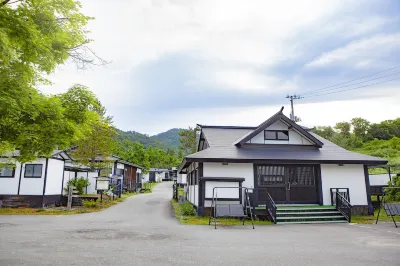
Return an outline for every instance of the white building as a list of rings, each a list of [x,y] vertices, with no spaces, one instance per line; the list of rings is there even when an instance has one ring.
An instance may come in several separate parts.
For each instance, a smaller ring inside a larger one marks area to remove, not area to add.
[[[61,197],[63,188],[64,168],[65,161],[71,158],[63,151],[56,151],[48,158],[38,158],[37,160],[27,163],[22,164],[15,160],[18,156],[17,152],[10,158],[5,158],[1,159],[3,163],[8,163],[13,164],[8,167],[7,166],[0,169],[0,200],[4,201],[11,200],[17,200],[26,204],[26,206],[35,207],[40,207],[53,204],[61,201]]]
[[[97,171],[94,171],[84,166],[75,164],[70,156],[64,151],[56,151],[48,158],[39,158],[32,162],[22,164],[17,161],[18,155],[18,151],[8,158],[1,158],[2,163],[10,163],[9,167],[0,168],[0,200],[4,203],[11,202],[15,202],[22,206],[37,207],[43,207],[55,204],[61,204],[62,200],[62,196],[66,194],[65,189],[69,180],[82,177],[89,180],[90,184],[85,190],[85,194],[96,194],[96,178],[102,174]],[[135,191],[141,187],[137,185],[142,181],[142,167],[123,160],[115,155],[106,160],[110,161],[106,176],[111,176],[113,181],[117,184],[119,184],[121,189],[126,189],[131,191]]]
[[[187,174],[188,186],[188,200],[196,207],[198,215],[203,215],[209,213],[215,187],[236,187],[231,189],[217,189],[219,202],[242,202],[243,195],[237,187],[244,187],[248,189],[256,205],[265,206],[271,197],[275,204],[333,205],[336,188],[348,190],[346,197],[350,202],[353,213],[365,214],[371,211],[371,198],[369,192],[369,186],[368,165],[379,165],[386,164],[387,160],[348,151],[298,125],[283,114],[282,110],[257,127],[202,126],[197,152],[184,158],[177,174]]]

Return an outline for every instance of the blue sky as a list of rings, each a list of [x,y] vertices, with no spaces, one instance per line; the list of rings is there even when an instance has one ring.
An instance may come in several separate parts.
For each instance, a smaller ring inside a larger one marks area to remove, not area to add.
[[[183,0],[123,1],[110,5],[108,1],[82,0],[83,12],[97,19],[89,23],[90,37],[95,40],[91,45],[98,55],[113,62],[106,67],[98,67],[81,72],[71,64],[61,65],[51,77],[54,86],[42,88],[47,93],[63,92],[75,83],[81,83],[91,88],[107,108],[118,128],[153,134],[175,127],[193,126],[197,123],[229,125],[257,125],[284,106],[289,114],[289,101],[284,97],[288,94],[302,94],[400,65],[400,2],[396,0],[336,1],[311,0],[305,1],[259,1],[209,0],[189,1]],[[295,109],[305,125],[332,125],[337,122],[361,116],[375,122],[400,116],[400,79],[370,87],[325,96],[305,98],[296,102]],[[382,74],[394,74],[386,79],[400,78],[400,68]]]

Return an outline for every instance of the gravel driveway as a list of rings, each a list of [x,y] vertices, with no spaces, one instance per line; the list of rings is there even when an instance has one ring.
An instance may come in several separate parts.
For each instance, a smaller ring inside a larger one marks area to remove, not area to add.
[[[364,265],[400,265],[400,229],[396,229],[392,224],[372,225],[357,225],[341,224],[258,226],[253,230],[248,226],[221,227],[216,230],[207,226],[181,226],[172,215],[170,203],[172,183],[162,183],[155,187],[153,193],[134,196],[119,204],[101,212],[66,216],[0,216],[0,265],[118,265]]]

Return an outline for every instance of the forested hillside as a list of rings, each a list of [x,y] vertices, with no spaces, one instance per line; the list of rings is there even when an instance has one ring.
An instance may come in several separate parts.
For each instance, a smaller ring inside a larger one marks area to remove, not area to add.
[[[177,150],[179,146],[180,142],[179,137],[179,131],[182,129],[174,128],[164,132],[160,133],[156,135],[151,136],[137,132],[133,131],[124,131],[118,130],[117,140],[121,142],[128,140],[134,142],[136,141],[142,144],[146,147],[153,147],[161,149],[172,149]]]
[[[339,122],[334,127],[328,126],[319,126],[314,128],[313,132],[327,139],[344,148],[361,153],[388,159],[390,164],[400,163],[400,118],[392,120],[386,120],[379,123],[371,123],[365,119],[361,118],[354,118],[347,122]]]

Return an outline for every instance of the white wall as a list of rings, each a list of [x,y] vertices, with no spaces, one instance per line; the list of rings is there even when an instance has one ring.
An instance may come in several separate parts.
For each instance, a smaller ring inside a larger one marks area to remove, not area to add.
[[[46,182],[45,195],[60,195],[61,191],[63,175],[64,175],[64,161],[57,160],[53,159],[49,159],[48,162],[47,175]],[[45,171],[45,169],[42,170]]]
[[[23,166],[21,180],[20,191],[20,195],[43,195],[43,191],[44,179],[46,164],[46,159],[44,158],[40,158],[32,162],[26,163],[29,164],[42,164],[42,173],[41,178],[26,178],[24,177],[25,169],[25,163]]]
[[[387,185],[390,180],[389,178],[389,174],[377,174],[371,175],[370,173],[369,178],[371,187],[372,186],[380,186]],[[392,178],[396,176],[396,174],[391,174],[391,176]]]
[[[177,183],[182,184],[186,184],[187,182],[187,175],[185,174],[178,174],[177,181]]]
[[[291,129],[289,129],[287,125],[279,120],[274,123],[267,128],[265,129],[268,130],[288,130],[289,132],[289,139],[288,141],[274,140],[264,140],[264,131],[261,132],[246,143],[265,144],[286,144],[307,145],[312,145],[312,143],[295,131]]]
[[[214,196],[216,196],[219,198],[239,198],[239,188],[238,190],[239,183],[237,182],[230,182],[210,181],[206,181],[205,184],[205,197],[208,198],[212,198],[213,196],[213,189],[214,191]],[[219,187],[233,187],[231,188],[217,188]],[[215,190],[213,188],[217,187]]]
[[[198,206],[198,198],[199,196],[198,185],[190,185],[192,186],[188,186],[188,201],[195,205],[196,206]]]
[[[142,183],[145,183],[149,182],[149,173],[145,173],[147,174],[143,174],[142,177]]]
[[[350,200],[351,205],[368,205],[367,199],[365,181],[364,170],[363,165],[345,165],[343,166],[322,164],[321,167],[322,190],[323,192],[323,201],[324,205],[331,205],[330,188],[349,188]]]
[[[98,177],[98,172],[88,172],[88,177],[90,184],[87,188],[87,194],[96,194],[97,192],[96,188],[95,190],[96,184],[96,178],[94,177]]]
[[[204,162],[203,165],[203,177],[237,177],[246,178],[242,185],[248,188],[254,188],[254,171],[252,163],[228,163],[228,165],[222,165],[222,163],[214,163]]]
[[[16,163],[16,167],[14,173],[14,177],[12,178],[6,178],[0,177],[0,194],[3,195],[17,195],[18,191],[19,176],[20,176],[21,165],[20,163]],[[0,159],[0,162],[4,163],[9,162],[8,160],[4,159]]]

